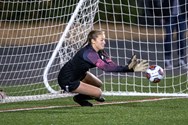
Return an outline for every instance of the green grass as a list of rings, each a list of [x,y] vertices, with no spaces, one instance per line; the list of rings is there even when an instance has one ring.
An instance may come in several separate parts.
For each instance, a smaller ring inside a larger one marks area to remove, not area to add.
[[[57,108],[45,109],[31,110],[8,112],[0,112],[0,125],[67,125],[130,125],[188,125],[188,102],[186,98],[183,98],[166,100],[147,102],[136,102],[120,104],[109,105],[96,105],[93,107],[81,107],[77,105],[73,101],[71,97],[55,99],[50,100],[40,101],[19,102],[11,103],[0,103],[0,111],[5,110],[25,108],[31,108],[53,106],[61,106]],[[118,84],[118,80],[116,78],[108,80],[104,87],[107,90],[121,91],[125,91],[150,92],[181,92],[182,89],[184,93],[187,93],[187,76],[181,75],[182,76],[163,80],[159,84],[148,83],[148,79],[132,78],[120,78],[122,84]],[[37,92],[32,90],[35,86],[39,93],[46,93],[47,91],[42,83],[28,87],[24,86],[16,87],[6,87],[3,89],[9,95],[20,95],[17,90],[25,90],[20,94],[23,95],[33,95]],[[108,96],[106,102],[114,102],[136,100],[147,99],[156,97],[130,97],[126,96],[122,97]],[[59,86],[55,83],[51,83],[54,89],[58,89]],[[97,102],[91,101],[95,104]],[[141,85],[144,88],[140,88]],[[124,83],[130,84],[128,85]]]
[[[183,92],[184,93],[188,93],[188,87],[187,74],[183,74],[180,76],[174,77],[170,77],[163,79],[158,83],[153,83],[149,82],[149,80],[145,78],[133,77],[124,78],[122,77],[118,79],[119,78],[107,79],[106,78],[106,83],[104,84],[105,86],[105,90],[109,91],[113,90],[115,91],[119,91],[140,92],[163,93],[179,93]],[[119,83],[121,84],[116,84]],[[118,81],[119,80],[121,81]],[[115,84],[112,84],[113,83]]]
[[[186,98],[182,98],[180,99],[165,100],[150,102],[136,102],[124,104],[106,105],[101,106],[97,105],[93,107],[83,107],[77,106],[56,108],[25,111],[7,112],[0,113],[0,117],[1,117],[0,121],[1,125],[67,125],[125,125],[187,125],[188,121],[188,102]],[[21,108],[26,108],[48,106],[57,106],[76,105],[72,100],[73,99],[69,97],[67,98],[56,99],[43,101],[20,102],[14,103],[0,104],[0,110],[12,109]],[[152,98],[154,97],[121,97],[107,96],[107,102],[125,101]]]
[[[116,76],[118,77],[113,76],[113,79],[105,79],[105,83],[102,89],[105,88],[105,91],[119,91],[126,92],[124,91],[133,92],[138,92],[163,93],[188,93],[188,87],[187,74],[181,74],[180,76],[168,77],[167,77],[162,80],[157,84],[153,83],[150,83],[149,80],[143,77],[132,77]],[[1,89],[7,93],[7,95],[12,96],[19,96],[34,95],[37,93],[43,94],[48,93],[48,91],[45,86],[44,83],[30,84],[26,84],[22,83],[21,85],[9,86],[0,86],[0,90]],[[54,81],[55,82],[50,82],[50,86],[55,90],[59,90],[60,88],[58,84]]]

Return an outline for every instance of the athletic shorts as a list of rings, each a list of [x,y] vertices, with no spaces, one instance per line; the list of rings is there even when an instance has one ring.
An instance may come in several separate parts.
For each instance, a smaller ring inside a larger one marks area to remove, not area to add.
[[[58,79],[58,84],[60,85],[61,89],[67,92],[71,92],[78,88],[80,84],[80,81],[84,79],[86,75],[87,74],[83,75],[81,79],[79,80],[77,80],[73,81],[69,79],[71,78],[63,78],[59,76]]]
[[[80,81],[74,81],[72,82],[68,82],[61,84],[58,82],[62,90],[66,91],[67,92],[71,92],[78,88],[80,84]]]

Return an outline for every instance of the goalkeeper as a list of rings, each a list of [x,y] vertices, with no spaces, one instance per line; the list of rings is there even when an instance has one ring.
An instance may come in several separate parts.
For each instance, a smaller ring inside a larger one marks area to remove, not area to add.
[[[92,30],[88,35],[87,41],[84,44],[81,48],[72,59],[67,62],[61,69],[58,76],[58,83],[63,90],[67,92],[79,93],[73,97],[73,100],[77,103],[82,106],[92,106],[94,105],[87,100],[93,100],[93,99],[99,102],[103,102],[106,100],[105,99],[102,94],[101,85],[102,87],[102,81],[94,75],[93,74],[89,72],[89,69],[96,67],[97,67],[102,70],[108,72],[141,72],[146,70],[148,66],[147,60],[143,60],[139,62],[138,61],[135,54],[126,66],[122,66],[118,65],[111,60],[105,52],[104,50],[105,44],[105,35],[103,31]]]

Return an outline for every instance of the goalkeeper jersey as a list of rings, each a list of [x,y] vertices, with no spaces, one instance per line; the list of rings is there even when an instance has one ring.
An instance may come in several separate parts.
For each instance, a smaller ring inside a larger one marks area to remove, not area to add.
[[[92,68],[97,67],[102,70],[108,72],[132,72],[132,70],[130,70],[129,71],[128,66],[122,66],[118,65],[110,59],[106,52],[104,51],[102,51],[96,52],[90,44],[87,45],[79,50],[72,59],[67,62],[61,69],[59,75],[60,78],[61,76],[61,79],[71,79],[71,81],[77,80],[81,80],[85,75],[88,70]]]

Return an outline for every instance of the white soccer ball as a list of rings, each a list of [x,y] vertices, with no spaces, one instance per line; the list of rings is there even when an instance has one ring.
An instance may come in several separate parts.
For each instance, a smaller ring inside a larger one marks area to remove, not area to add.
[[[163,68],[158,65],[151,65],[151,67],[150,65],[146,71],[146,76],[148,80],[154,83],[157,83],[161,81],[162,78],[163,80],[164,76],[164,72]]]

